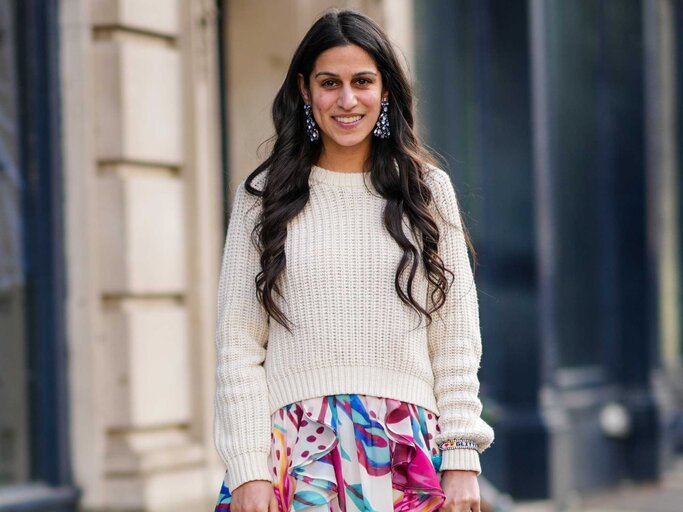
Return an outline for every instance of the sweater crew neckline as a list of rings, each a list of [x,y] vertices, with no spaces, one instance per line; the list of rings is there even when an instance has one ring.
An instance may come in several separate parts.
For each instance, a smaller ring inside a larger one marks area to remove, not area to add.
[[[370,171],[334,171],[315,165],[311,165],[310,179],[321,183],[325,183],[338,186],[353,188],[363,188],[365,185],[365,176],[370,174]]]

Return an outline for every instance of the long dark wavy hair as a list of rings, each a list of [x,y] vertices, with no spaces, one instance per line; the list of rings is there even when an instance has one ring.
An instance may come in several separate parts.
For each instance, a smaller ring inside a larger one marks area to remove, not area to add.
[[[401,300],[432,322],[431,314],[443,305],[450,286],[445,273],[455,276],[444,264],[438,253],[439,230],[429,208],[433,197],[424,178],[427,165],[437,165],[437,160],[419,141],[414,131],[414,105],[411,85],[387,36],[373,20],[358,12],[346,9],[333,9],[321,16],[307,32],[294,54],[285,78],[272,104],[272,116],[276,134],[267,141],[273,144],[270,154],[247,178],[245,185],[247,192],[260,197],[261,209],[251,240],[259,248],[261,270],[255,278],[258,298],[269,315],[291,332],[289,320],[274,301],[273,291],[282,296],[277,280],[286,267],[285,246],[288,222],[303,210],[309,199],[309,177],[311,166],[318,162],[322,150],[321,139],[311,143],[306,133],[302,98],[296,76],[301,73],[308,89],[310,76],[318,55],[331,48],[353,44],[360,47],[373,57],[389,96],[390,137],[386,139],[373,138],[366,168],[371,170],[370,177],[374,188],[387,200],[383,216],[384,225],[403,252],[395,277],[395,289]],[[425,309],[413,296],[412,286],[420,258],[424,265],[431,292],[432,308]],[[401,226],[404,214],[423,249],[416,248],[406,236]],[[257,176],[268,170],[263,191],[251,184]],[[461,215],[461,224],[476,267],[476,254]],[[401,289],[400,279],[404,271],[409,271],[406,290]]]

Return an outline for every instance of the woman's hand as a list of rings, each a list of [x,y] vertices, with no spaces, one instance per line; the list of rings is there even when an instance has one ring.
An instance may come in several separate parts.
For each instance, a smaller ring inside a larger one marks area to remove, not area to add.
[[[442,475],[441,486],[447,499],[439,510],[442,512],[480,512],[480,492],[477,477],[477,472],[473,471],[459,470],[445,470]]]
[[[232,493],[232,498],[230,504],[230,510],[233,512],[278,512],[278,506],[272,483],[264,480],[254,480],[246,482],[235,489]]]

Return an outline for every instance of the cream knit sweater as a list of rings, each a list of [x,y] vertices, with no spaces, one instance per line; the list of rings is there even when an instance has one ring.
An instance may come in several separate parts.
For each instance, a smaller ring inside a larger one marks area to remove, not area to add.
[[[300,400],[333,394],[357,393],[391,398],[417,404],[437,414],[441,431],[435,440],[464,439],[475,441],[479,447],[444,450],[441,469],[481,470],[478,454],[490,446],[494,438],[493,429],[480,418],[479,382],[477,374],[482,356],[477,295],[460,222],[455,193],[447,172],[432,167],[426,176],[440,212],[459,228],[448,226],[436,212],[434,217],[441,231],[439,250],[443,263],[456,274],[445,304],[433,317],[433,324],[427,329],[425,320],[418,326],[418,314],[398,298],[393,282],[402,251],[383,225],[384,199],[373,189],[368,172],[334,172],[313,165],[310,176],[310,199],[302,212],[289,223],[286,244],[286,268],[279,283],[286,302],[274,293],[278,306],[293,323],[293,335],[269,317],[257,299],[254,278],[260,270],[259,254],[249,237],[259,212],[260,199],[246,192],[243,180],[237,187],[226,237],[219,280],[216,336],[217,360],[214,437],[216,447],[227,468],[226,482],[231,491],[249,480],[271,480],[271,414],[282,406]],[[414,297],[427,299],[428,285],[421,262],[413,287]],[[254,179],[254,186],[262,190],[266,172]],[[404,233],[418,247],[416,241],[404,218]]]

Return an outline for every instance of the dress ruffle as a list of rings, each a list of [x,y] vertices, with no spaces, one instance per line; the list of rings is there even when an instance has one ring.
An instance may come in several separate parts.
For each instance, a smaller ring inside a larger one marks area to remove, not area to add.
[[[309,512],[328,511],[437,511],[445,499],[440,483],[441,453],[433,439],[437,431],[437,419],[434,414],[418,406],[392,399],[365,395],[346,394],[314,398],[286,405],[272,415],[272,451],[271,455],[274,491],[278,499],[280,512],[304,510]],[[229,510],[224,504],[219,500],[216,510]]]

